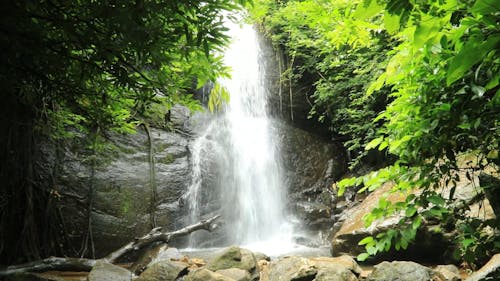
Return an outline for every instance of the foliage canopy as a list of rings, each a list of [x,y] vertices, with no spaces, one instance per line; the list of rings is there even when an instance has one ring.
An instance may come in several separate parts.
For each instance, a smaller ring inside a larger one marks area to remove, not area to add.
[[[0,177],[2,184],[0,211],[0,251],[3,263],[11,262],[7,253],[15,254],[14,258],[39,258],[63,249],[55,236],[60,234],[51,183],[38,175],[40,167],[35,167],[35,161],[40,152],[40,134],[45,135],[59,143],[70,137],[78,136],[94,154],[103,148],[102,142],[110,131],[132,132],[154,102],[168,107],[175,103],[182,103],[193,109],[201,107],[191,96],[193,90],[228,73],[218,54],[228,41],[223,23],[233,10],[241,9],[247,0],[119,1],[69,1],[65,0],[19,1],[7,0],[0,3],[2,14],[0,21],[0,82],[3,91],[0,146],[2,163]]]
[[[357,258],[361,260],[390,248],[405,249],[415,236],[424,221],[436,219],[441,222],[454,221],[461,238],[457,254],[471,263],[479,263],[500,249],[498,221],[478,221],[453,212],[450,204],[463,173],[472,184],[479,174],[489,171],[498,177],[498,141],[500,134],[499,48],[500,38],[498,19],[500,9],[498,1],[487,0],[465,1],[458,0],[426,1],[369,0],[355,1],[328,0],[280,1],[259,0],[253,10],[254,21],[260,22],[278,46],[285,49],[291,57],[301,57],[302,64],[290,70],[300,74],[303,70],[317,75],[313,114],[319,114],[320,120],[330,120],[332,133],[347,136],[347,148],[360,155],[352,164],[364,161],[364,153],[378,151],[396,159],[392,164],[361,177],[346,179],[339,183],[341,194],[348,186],[361,186],[360,192],[374,190],[386,182],[394,182],[392,191],[407,195],[405,202],[393,204],[384,199],[365,219],[368,225],[376,219],[398,213],[404,214],[397,229],[359,241],[368,251]],[[481,185],[483,193],[498,192],[499,186]],[[444,198],[444,187],[452,189],[448,197]],[[471,155],[474,161],[461,161]],[[416,189],[421,190],[417,195],[409,195]],[[494,229],[486,235],[485,228]]]

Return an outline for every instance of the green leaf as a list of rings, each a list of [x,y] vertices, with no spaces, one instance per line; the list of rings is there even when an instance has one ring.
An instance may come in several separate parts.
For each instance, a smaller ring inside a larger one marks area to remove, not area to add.
[[[465,239],[461,241],[462,246],[465,248],[469,247],[471,244],[475,242],[475,240],[470,238],[469,239]]]
[[[377,80],[370,84],[369,88],[368,88],[366,93],[369,97],[374,91],[376,91],[380,90],[385,83],[387,74],[384,71],[377,79]],[[375,119],[374,121],[376,121]]]
[[[419,216],[418,216],[413,220],[412,224],[412,228],[413,230],[417,230],[420,226],[422,222],[422,218]]]
[[[432,203],[438,206],[443,206],[445,203],[445,201],[441,196],[437,195],[432,195],[427,198],[428,202]]]
[[[485,87],[486,90],[489,90],[495,88],[500,82],[500,74],[496,74],[487,84]]]
[[[362,253],[357,256],[357,260],[361,262],[366,260],[370,255],[367,253]]]
[[[429,210],[428,211],[430,215],[438,218],[441,218],[443,214],[443,209],[438,207],[433,207]]]
[[[337,190],[338,196],[342,196],[344,193],[347,187],[349,187],[354,186],[357,182],[357,178],[354,177],[348,178],[342,180],[337,183],[338,191]]]
[[[482,97],[484,94],[486,90],[486,89],[480,86],[474,85],[472,85],[471,89],[473,93],[475,93],[478,97]]]
[[[408,242],[405,238],[401,237],[401,245],[402,249],[406,250],[408,246]]]
[[[408,217],[412,217],[417,211],[417,207],[416,209],[414,205],[411,205],[407,206],[407,207],[405,211],[405,215]]]
[[[420,23],[416,28],[414,34],[414,38],[413,47],[416,49],[423,47],[426,42],[436,34],[436,32],[440,30],[441,26],[439,19],[434,18],[430,16],[427,16],[422,19]]]
[[[377,138],[371,141],[365,146],[365,150],[369,150],[374,148],[378,146],[384,139],[382,136]]]
[[[470,38],[468,41],[462,48],[458,54],[453,58],[448,68],[447,73],[447,77],[446,81],[448,86],[454,82],[462,77],[471,67],[479,62],[492,50],[499,47],[498,45],[500,42],[500,35],[491,35],[488,39],[483,42],[481,37]]]
[[[490,14],[494,14],[500,11],[500,1],[496,0],[477,0],[471,10],[474,13],[482,14],[483,15]]]
[[[358,5],[353,15],[357,20],[365,20],[370,18],[379,13],[383,10],[384,6],[383,5],[379,5],[377,0],[366,0],[359,4]]]
[[[388,145],[389,144],[387,140],[383,140],[385,141],[381,142],[378,148],[379,151],[381,151],[387,147]]]
[[[443,103],[439,105],[439,109],[440,111],[449,112],[451,109],[451,104],[447,103]]]
[[[389,12],[385,12],[384,17],[384,24],[386,31],[390,34],[395,34],[400,28],[400,16],[395,14],[390,14]]]
[[[374,242],[374,238],[371,236],[367,236],[369,237],[366,237],[360,241],[359,240],[358,245],[373,244]]]

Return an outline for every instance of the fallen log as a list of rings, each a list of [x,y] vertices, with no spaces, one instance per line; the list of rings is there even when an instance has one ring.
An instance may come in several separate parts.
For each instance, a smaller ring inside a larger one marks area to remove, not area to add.
[[[117,259],[129,252],[139,250],[152,243],[159,241],[167,243],[173,238],[189,234],[197,230],[204,230],[211,231],[216,228],[217,225],[214,223],[220,216],[213,216],[215,217],[201,221],[197,223],[172,232],[162,232],[162,228],[160,227],[152,229],[149,233],[144,236],[133,241],[127,244],[105,257],[104,260],[110,263],[114,263]]]
[[[76,258],[50,257],[45,259],[18,265],[12,265],[0,270],[0,276],[15,275],[15,274],[30,273],[49,271],[55,270],[56,271],[90,271],[97,261],[93,259]]]
[[[0,269],[0,276],[4,276],[17,274],[42,272],[51,270],[62,271],[90,271],[97,261],[101,260],[110,263],[115,263],[118,259],[131,252],[139,250],[155,242],[167,243],[174,238],[189,234],[198,230],[202,230],[213,231],[217,226],[216,221],[219,217],[218,215],[213,217],[185,227],[176,231],[168,232],[164,230],[160,227],[152,229],[149,233],[133,241],[114,251],[102,259],[73,258],[67,257],[51,257],[41,260],[34,261],[23,264],[8,266]]]

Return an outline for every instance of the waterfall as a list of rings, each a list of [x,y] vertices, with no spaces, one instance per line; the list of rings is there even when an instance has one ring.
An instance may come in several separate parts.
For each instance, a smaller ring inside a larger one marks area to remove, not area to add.
[[[266,68],[261,56],[261,46],[256,32],[252,26],[227,23],[232,42],[224,56],[224,63],[231,68],[231,78],[218,81],[230,93],[230,100],[220,115],[211,117],[207,123],[204,131],[192,144],[192,180],[188,191],[191,222],[198,220],[209,212],[220,213],[224,222],[222,238],[208,246],[236,244],[263,251],[268,253],[273,250],[278,251],[291,241],[291,228],[285,219],[286,189],[284,183],[279,146],[267,109]],[[190,247],[207,246],[207,236],[196,234],[191,237]]]

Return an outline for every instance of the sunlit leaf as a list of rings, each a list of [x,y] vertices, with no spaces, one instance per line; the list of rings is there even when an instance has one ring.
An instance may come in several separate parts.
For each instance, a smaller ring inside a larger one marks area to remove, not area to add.
[[[476,64],[483,59],[485,55],[495,48],[499,48],[500,39],[500,35],[493,35],[488,37],[484,42],[479,38],[470,39],[453,59],[451,62],[447,71],[447,77],[446,81],[447,85],[451,85],[454,82],[462,77],[466,72],[470,70],[472,66]]]
[[[397,32],[400,28],[400,16],[391,14],[388,12],[387,11],[384,15],[384,26],[388,33],[393,34]]]
[[[365,20],[372,17],[377,14],[383,10],[384,6],[379,4],[378,1],[374,0],[365,0],[358,4],[358,5],[353,15],[356,19],[361,20]]]
[[[366,260],[370,255],[371,254],[366,253],[362,253],[357,256],[357,260],[361,262]]]

